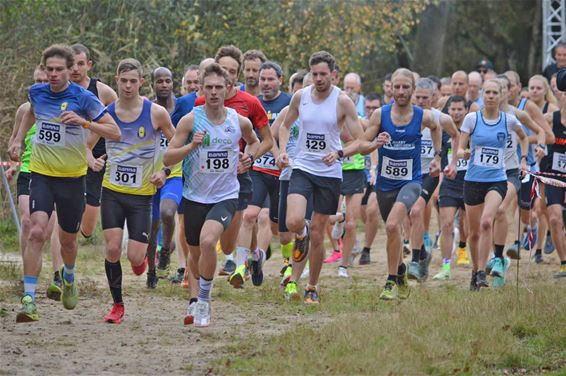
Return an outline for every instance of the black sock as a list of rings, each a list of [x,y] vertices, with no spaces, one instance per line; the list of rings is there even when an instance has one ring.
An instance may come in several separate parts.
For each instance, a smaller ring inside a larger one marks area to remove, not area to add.
[[[561,261],[561,266],[564,265],[566,265],[566,259],[565,261]]]
[[[495,257],[497,257],[501,259],[503,259],[503,253],[504,245],[497,245],[496,243],[495,248],[495,252],[494,250]]]
[[[424,246],[424,243],[421,247],[420,254],[420,260],[425,260],[427,256],[427,254],[426,250]]]
[[[115,304],[118,303],[123,303],[122,296],[122,270],[120,262],[112,263],[105,259],[105,268],[108,281],[111,293]]]
[[[398,276],[403,276],[405,274],[406,270],[406,265],[403,263],[401,263],[398,267]]]
[[[167,256],[170,255],[170,250],[164,247],[162,247],[160,252],[162,252],[160,253]]]
[[[412,262],[418,262],[420,258],[420,255],[421,249],[412,249]]]
[[[459,248],[466,248],[466,242],[460,241],[459,242]]]
[[[536,255],[541,255],[542,254],[542,250],[540,249],[536,249],[535,254]]]
[[[186,268],[178,268],[177,270],[178,274],[179,274],[183,273],[184,275],[185,269]]]
[[[192,304],[194,301],[194,303],[198,302],[198,298],[194,297],[196,298],[190,298],[189,304]]]
[[[364,247],[363,249],[363,253],[370,253],[370,248],[368,247]]]
[[[392,281],[396,283],[397,283],[397,276],[395,275],[388,275],[387,281],[388,279],[388,281]]]
[[[58,270],[54,272],[54,276],[53,280],[56,282],[61,282],[61,280],[60,271]]]

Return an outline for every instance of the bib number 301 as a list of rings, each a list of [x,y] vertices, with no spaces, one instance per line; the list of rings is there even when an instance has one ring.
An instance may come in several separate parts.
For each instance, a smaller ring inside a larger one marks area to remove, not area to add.
[[[111,169],[110,175],[111,183],[122,186],[134,188],[140,187],[143,173],[143,166],[113,165]]]

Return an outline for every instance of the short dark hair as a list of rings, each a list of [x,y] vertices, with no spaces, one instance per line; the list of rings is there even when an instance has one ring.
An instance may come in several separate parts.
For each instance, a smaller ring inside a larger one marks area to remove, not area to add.
[[[121,60],[118,65],[116,73],[119,75],[122,73],[137,70],[141,78],[143,75],[143,69],[141,64],[137,59],[131,58],[128,58]]]
[[[308,70],[304,69],[300,69],[302,70],[299,70],[292,76],[291,87],[298,83],[302,85],[305,76],[308,72]]]
[[[269,69],[273,69],[275,72],[278,78],[281,78],[283,74],[282,69],[278,63],[271,61],[267,61],[263,63],[262,64],[260,68],[260,73],[262,70]]]
[[[552,55],[554,59],[556,55],[556,49],[559,48],[566,48],[566,41],[559,41],[552,49]]]
[[[507,83],[507,89],[510,90],[512,85],[512,84],[511,80],[506,76],[508,75],[502,74],[497,74],[496,77],[496,79],[501,80],[505,80]]]
[[[224,78],[226,83],[228,82],[229,78],[227,71],[221,67],[218,63],[213,63],[208,65],[207,65],[202,73],[201,78],[201,84],[205,84],[204,83],[205,78],[213,74],[215,74]]]
[[[382,97],[377,93],[374,92],[370,93],[365,96],[365,100],[367,101],[380,100],[378,101],[382,102]]]
[[[253,49],[246,51],[243,55],[243,61],[250,60],[255,60],[260,59],[261,63],[265,63],[267,61],[267,57],[265,55],[262,51]]]
[[[440,90],[442,84],[440,78],[437,78],[439,77],[433,75],[429,75],[427,78],[434,82],[436,85],[438,90]]]
[[[191,64],[186,67],[183,73],[183,75],[187,73],[189,71],[199,71],[199,66],[194,64]]]
[[[469,109],[471,103],[466,100],[465,97],[458,95],[452,95],[454,96],[450,96],[447,102],[446,107],[447,108],[449,108],[452,103],[458,103],[463,102],[466,110],[470,110]]]
[[[49,47],[43,51],[42,56],[41,63],[44,67],[48,58],[57,57],[62,58],[66,60],[66,66],[70,69],[74,64],[74,55],[73,51],[69,46],[60,44],[54,44]]]
[[[391,81],[392,77],[392,73],[387,73],[384,77],[384,81]]]
[[[217,64],[221,58],[224,57],[230,57],[237,61],[238,65],[238,73],[240,73],[242,66],[243,59],[241,50],[235,46],[234,45],[230,45],[226,46],[223,46],[219,48],[214,58]]]
[[[336,68],[336,62],[334,56],[329,53],[330,52],[324,51],[319,51],[312,54],[309,59],[309,66],[318,65],[316,64],[322,63],[326,63],[331,71],[334,71]]]
[[[71,48],[76,56],[77,55],[81,53],[84,53],[88,62],[89,61],[91,60],[91,55],[90,51],[85,45],[78,43],[71,46]]]

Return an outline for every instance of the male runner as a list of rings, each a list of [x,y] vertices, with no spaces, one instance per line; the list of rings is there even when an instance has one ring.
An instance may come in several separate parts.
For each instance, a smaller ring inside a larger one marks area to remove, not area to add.
[[[290,180],[286,223],[289,230],[295,233],[296,237],[293,253],[293,262],[302,262],[309,252],[310,241],[310,265],[309,282],[305,290],[304,304],[319,304],[317,285],[324,256],[324,232],[329,216],[335,214],[338,204],[340,183],[342,178],[341,159],[354,154],[357,150],[362,129],[358,120],[354,104],[348,96],[331,83],[336,74],[334,57],[326,51],[319,51],[310,56],[309,63],[314,84],[300,90],[294,94],[283,124],[279,130],[280,153],[278,163],[281,168],[290,165],[286,148],[289,138],[289,130],[297,118],[301,119],[295,159],[293,161],[293,171]],[[311,193],[314,201],[314,210],[311,224],[305,220],[307,201]],[[341,132],[349,133],[354,140],[342,150],[340,140]]]
[[[432,177],[439,173],[441,148],[441,128],[436,124],[433,113],[410,104],[415,85],[414,76],[408,69],[400,68],[393,73],[392,82],[394,103],[374,111],[364,135],[360,150],[364,155],[380,147],[376,188],[377,197],[381,215],[384,220],[387,236],[388,279],[379,299],[390,300],[398,298],[407,298],[410,293],[406,275],[406,267],[402,260],[401,226],[420,194],[421,188],[421,132],[425,127],[431,130],[433,153],[434,158],[430,165],[429,173]]]
[[[382,86],[383,92],[383,98],[382,105],[384,105],[391,104],[393,100],[393,95],[391,77],[391,73],[389,73],[385,75],[384,81]]]
[[[361,85],[362,87],[361,77],[356,73],[352,72],[344,75],[343,89],[350,97],[354,102],[358,116],[363,117],[364,115],[364,109],[365,97],[361,93]]]
[[[257,151],[259,142],[254,132],[250,121],[233,110],[224,106],[224,100],[228,91],[228,84],[234,82],[219,64],[214,63],[206,67],[202,75],[202,87],[205,97],[205,104],[196,108],[179,122],[176,132],[164,157],[164,164],[169,165],[178,163],[184,159],[183,170],[185,181],[183,190],[185,213],[191,213],[190,219],[185,217],[185,234],[190,247],[190,266],[195,277],[199,279],[198,298],[192,295],[184,322],[186,325],[193,324],[197,327],[208,327],[211,322],[211,312],[210,299],[217,258],[215,247],[222,233],[226,231],[237,210],[240,189],[237,176],[237,165]],[[242,137],[247,144],[243,154],[239,145]]]
[[[483,81],[481,76],[477,71],[473,71],[468,74],[468,89],[466,98],[476,104],[481,108],[483,105],[483,98],[481,94],[481,89]]]
[[[16,316],[16,322],[38,321],[39,317],[35,304],[35,291],[42,264],[42,248],[47,238],[47,229],[50,216],[56,204],[58,210],[59,236],[63,261],[62,276],[63,282],[61,298],[65,309],[74,309],[78,300],[78,293],[75,280],[74,270],[77,251],[77,237],[84,209],[85,175],[87,170],[86,151],[86,143],[89,130],[103,137],[115,140],[120,138],[120,130],[102,104],[92,93],[69,81],[71,70],[74,64],[74,53],[68,46],[52,45],[43,52],[41,61],[49,77],[49,84],[36,84],[31,87],[29,93],[30,107],[25,113],[19,130],[9,148],[11,159],[20,160],[21,146],[26,134],[35,122],[37,127],[37,136],[33,145],[30,166],[31,175],[30,190],[30,236],[24,252],[24,295],[22,299],[22,309]]]
[[[245,81],[245,85],[242,85],[241,90],[245,91],[249,94],[256,97],[260,95],[261,91],[259,85],[259,77],[260,69],[261,65],[267,61],[266,57],[262,51],[254,50],[249,50],[244,53],[243,58],[243,72]]]
[[[90,154],[87,155],[89,166],[86,177],[86,204],[85,209],[81,223],[81,233],[85,238],[89,238],[94,232],[100,208],[101,187],[105,169],[104,168],[106,158],[105,141],[101,138],[92,150],[92,159]],[[70,78],[75,83],[93,93],[106,107],[117,99],[117,95],[112,88],[95,78],[87,76],[93,65],[90,50],[85,46],[81,44],[75,44],[70,47],[73,49],[75,63],[73,66]]]
[[[124,226],[127,222],[128,230],[127,255],[135,275],[140,275],[144,273],[148,264],[146,252],[151,224],[151,210],[153,197],[157,187],[162,187],[171,170],[167,168],[160,169],[159,157],[161,133],[167,139],[171,139],[174,133],[167,109],[140,96],[139,89],[144,84],[142,65],[135,59],[129,58],[123,60],[118,64],[116,78],[119,94],[118,100],[107,108],[108,112],[114,119],[120,128],[122,135],[119,141],[106,140],[108,161],[103,183],[101,210],[102,228],[104,232],[106,248],[105,270],[113,300],[111,311],[104,317],[105,322],[118,324],[122,321],[125,311],[122,295],[122,270],[120,261]]]
[[[186,95],[190,93],[199,91],[199,65],[189,65],[186,69],[183,75],[181,86],[181,95]]]

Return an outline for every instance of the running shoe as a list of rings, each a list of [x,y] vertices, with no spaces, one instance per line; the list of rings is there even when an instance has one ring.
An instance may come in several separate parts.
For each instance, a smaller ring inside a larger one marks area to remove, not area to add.
[[[543,258],[542,254],[535,253],[534,258],[536,264],[539,264],[543,263]]]
[[[406,299],[409,297],[410,293],[410,286],[409,286],[407,273],[404,274],[397,277],[397,296],[401,299]]]
[[[63,277],[62,280],[62,289],[61,300],[65,309],[71,310],[75,308],[77,304],[78,300],[78,291],[76,283],[76,280],[71,283],[67,282]],[[63,276],[63,268],[61,268],[61,276]]]
[[[430,237],[428,232],[425,232],[423,238],[423,243],[426,250],[430,252],[432,249],[432,241]]]
[[[347,267],[341,266],[339,266],[338,269],[338,277],[345,278],[349,278],[348,271]]]
[[[457,259],[456,264],[460,266],[465,265],[469,265],[470,262],[468,256],[466,249],[458,247],[456,250]]]
[[[479,287],[477,283],[477,276],[478,272],[476,271],[472,271],[472,274],[470,284],[470,288],[469,286],[470,291],[479,291]]]
[[[305,290],[303,303],[307,305],[315,305],[319,304],[319,296],[316,288],[314,287],[307,287]]]
[[[504,264],[503,259],[498,257],[494,257],[492,262],[491,267],[490,275],[494,277],[503,277],[504,273]]]
[[[519,260],[520,258],[520,243],[519,241],[515,241],[512,246],[507,249],[506,254],[510,259]]]
[[[195,322],[194,321],[195,310],[197,302],[193,301],[192,303],[189,303],[187,310],[186,315],[184,319],[184,325],[191,325]]]
[[[119,324],[120,324],[125,313],[125,308],[123,303],[115,303],[112,307],[110,312],[106,315],[104,317],[104,321],[108,323]]]
[[[510,258],[505,257],[501,263],[502,267],[500,275],[496,276],[493,281],[492,285],[494,288],[501,287],[505,284],[506,280],[506,274],[510,266],[511,262]],[[493,269],[492,272],[493,274]]]
[[[153,270],[148,270],[147,275],[146,283],[146,287],[149,289],[155,289],[157,285],[158,281],[158,279],[155,271]]]
[[[282,276],[282,278],[280,284],[281,287],[286,287],[286,286],[289,282],[290,279],[292,275],[292,267],[290,264],[285,270],[285,271]]]
[[[548,233],[547,232],[544,249],[545,254],[551,254],[553,253],[555,249],[552,239],[551,235]]]
[[[561,265],[559,270],[560,271],[553,276],[556,278],[562,278],[566,277],[566,265]]]
[[[181,284],[184,278],[185,270],[185,268],[178,268],[176,274],[170,277],[170,279],[169,279],[172,284]]]
[[[330,256],[323,260],[325,261],[322,262],[327,263],[335,263],[342,260],[342,253],[343,252],[334,250]]]
[[[62,284],[61,280],[57,280],[53,279],[50,284],[50,285],[47,290],[46,293],[47,298],[52,299],[50,300],[60,301],[62,292]]]
[[[478,271],[476,277],[476,281],[478,289],[482,288],[483,287],[489,287],[487,280],[486,272],[482,271]]]
[[[491,271],[495,261],[495,257],[493,257],[489,259],[486,265],[486,272],[489,276],[491,273]]]
[[[284,276],[287,269],[290,265],[289,263],[289,259],[288,258],[284,258],[283,261],[283,266],[280,271],[280,277],[282,277]]]
[[[429,266],[432,259],[432,252],[425,250],[426,254],[426,255],[425,259],[422,259],[418,261],[420,271],[421,279],[421,281],[425,281],[428,278],[429,274]]]
[[[170,272],[170,263],[171,259],[170,254],[168,251],[167,253],[162,250],[159,254],[158,260],[157,271],[157,276],[159,279],[163,279],[167,278]]]
[[[39,320],[39,315],[35,303],[30,295],[24,295],[21,299],[22,306],[21,310],[17,313],[16,318],[16,323],[23,323],[37,321]]]
[[[254,286],[261,286],[263,282],[263,265],[266,259],[266,252],[260,249],[258,251],[259,255],[254,255],[250,265],[252,282]]]
[[[131,265],[132,270],[135,275],[139,276],[143,274],[146,270],[148,265],[148,261],[147,256],[146,256],[141,264],[137,266]],[[164,276],[167,277],[167,276],[168,275]]]
[[[305,219],[305,223],[306,235],[301,239],[295,239],[292,254],[293,261],[298,263],[304,260],[308,254],[309,249],[310,237],[310,221]]]
[[[397,289],[398,291],[397,285],[394,281],[390,280],[387,280],[383,290],[380,294],[379,299],[384,300],[395,300],[397,297]]]
[[[408,266],[408,270],[407,274],[409,279],[418,281],[422,280],[421,268],[420,267],[419,262],[411,261]]]
[[[342,213],[343,217],[343,221],[338,221],[334,223],[331,234],[332,238],[332,239],[337,240],[341,239],[343,237],[345,230],[345,213]]]
[[[450,279],[451,274],[450,265],[451,264],[446,264],[444,265],[443,265],[441,270],[440,272],[433,276],[433,280],[445,281]]]
[[[226,261],[223,267],[219,272],[219,275],[223,276],[227,275],[231,275],[235,270],[236,268],[236,263],[232,260],[226,260]]]
[[[294,301],[299,301],[300,299],[300,295],[297,290],[297,286],[295,281],[290,281],[285,287],[284,293],[287,301],[293,300]]]
[[[243,288],[244,285],[246,268],[245,265],[240,265],[228,279],[229,283],[235,288]]]
[[[206,327],[210,326],[211,322],[211,309],[210,302],[203,301],[199,299],[195,304],[194,314],[193,318],[194,322],[193,323],[195,327]]]
[[[366,265],[370,264],[371,260],[370,253],[369,251],[363,250],[360,257],[359,261],[359,265]]]

